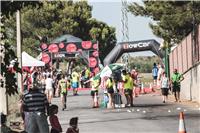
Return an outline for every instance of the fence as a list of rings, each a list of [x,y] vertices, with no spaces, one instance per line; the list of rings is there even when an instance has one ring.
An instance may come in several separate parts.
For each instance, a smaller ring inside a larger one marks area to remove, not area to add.
[[[180,73],[184,73],[188,71],[191,68],[200,62],[200,24],[196,29],[194,33],[195,34],[191,33],[172,51],[171,52],[169,56],[170,68],[170,73],[171,75],[173,71],[176,67]]]

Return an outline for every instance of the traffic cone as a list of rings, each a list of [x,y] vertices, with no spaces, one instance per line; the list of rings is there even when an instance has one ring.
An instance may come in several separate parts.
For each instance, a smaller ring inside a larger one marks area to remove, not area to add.
[[[98,107],[98,98],[96,93],[95,92],[94,101],[95,107]]]
[[[144,84],[142,82],[141,87],[141,92],[142,94],[146,94],[145,87],[144,89]]]
[[[179,126],[179,130],[178,133],[186,133],[186,130],[184,120],[184,116],[183,112],[180,112]]]
[[[149,87],[152,92],[156,92],[155,91],[153,87],[151,82]]]

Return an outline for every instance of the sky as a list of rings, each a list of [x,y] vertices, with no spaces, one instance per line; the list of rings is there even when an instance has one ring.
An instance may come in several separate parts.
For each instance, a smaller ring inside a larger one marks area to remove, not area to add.
[[[108,25],[116,28],[116,34],[117,42],[121,42],[122,40],[122,35],[121,28],[122,30],[121,19],[122,14],[121,11],[121,6],[122,8],[121,0],[89,0],[89,5],[91,5],[93,7],[92,12],[92,17],[95,18],[100,21],[107,23]],[[154,39],[158,41],[159,43],[162,40],[154,35],[153,34],[149,26],[149,22],[154,22],[149,18],[136,16],[132,15],[134,14],[128,13],[128,18],[129,36],[129,41],[145,40],[150,39]],[[152,55],[153,53],[148,51],[147,52],[138,52],[141,53],[143,56],[143,53],[145,53],[145,55]],[[135,2],[142,3],[141,1],[136,1],[136,0],[133,2]],[[128,2],[133,1],[129,0]]]

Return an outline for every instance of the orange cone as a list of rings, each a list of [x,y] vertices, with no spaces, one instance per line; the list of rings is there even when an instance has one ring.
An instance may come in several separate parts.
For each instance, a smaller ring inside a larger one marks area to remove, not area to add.
[[[179,132],[177,133],[186,133],[185,123],[184,122],[184,116],[183,112],[180,112],[179,126]]]
[[[152,92],[155,92],[154,87],[153,88],[152,83],[150,83],[150,87],[149,87]]]

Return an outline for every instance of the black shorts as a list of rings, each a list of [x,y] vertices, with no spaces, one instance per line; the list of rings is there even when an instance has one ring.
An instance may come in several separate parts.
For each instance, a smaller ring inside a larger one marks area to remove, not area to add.
[[[157,76],[153,76],[153,79],[156,80],[157,78]]]
[[[173,86],[172,92],[180,92],[180,86]]]
[[[114,93],[114,89],[113,88],[109,88],[108,87],[107,92],[111,94]]]
[[[91,90],[91,96],[95,96],[95,92],[98,97],[98,90]]]
[[[133,92],[132,89],[124,89],[124,94],[127,95],[132,95]]]
[[[51,133],[61,133],[55,129],[52,128],[50,132]]]
[[[162,92],[162,95],[167,96],[168,94],[168,90],[170,89],[166,88],[161,88]]]

